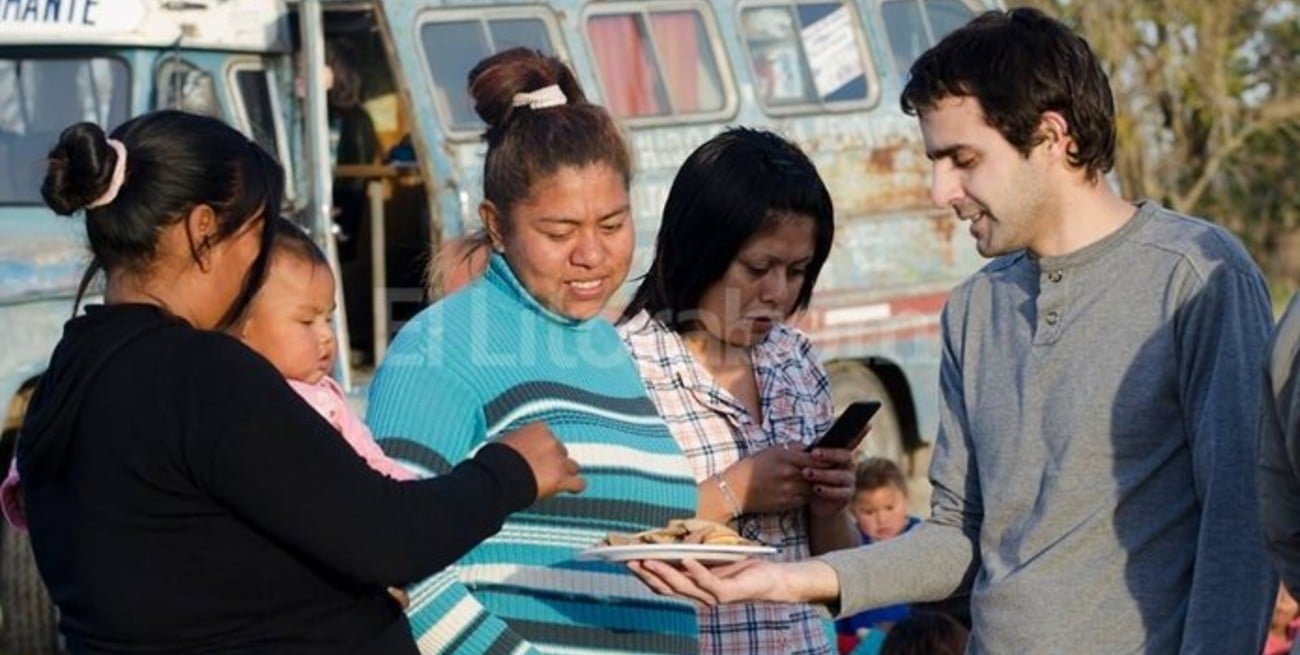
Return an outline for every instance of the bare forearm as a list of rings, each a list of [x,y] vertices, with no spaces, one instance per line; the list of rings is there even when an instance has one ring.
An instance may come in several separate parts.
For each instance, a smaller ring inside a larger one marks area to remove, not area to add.
[[[804,560],[780,565],[782,598],[776,600],[795,603],[814,603],[828,605],[835,605],[839,604],[840,590],[839,579],[834,569],[827,563],[817,560]]]
[[[728,501],[724,496],[716,475],[697,483],[697,517],[703,519],[725,524],[733,518],[733,510]]]

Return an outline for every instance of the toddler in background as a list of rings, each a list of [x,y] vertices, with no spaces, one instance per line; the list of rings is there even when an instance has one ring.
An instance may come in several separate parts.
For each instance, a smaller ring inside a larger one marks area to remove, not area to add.
[[[855,492],[850,506],[865,545],[896,537],[920,523],[920,518],[907,514],[908,496],[905,477],[900,468],[891,460],[872,456],[859,463],[855,475]],[[872,631],[882,631],[908,616],[911,609],[909,605],[902,604],[873,609],[836,621],[841,653],[853,651],[860,641],[878,641]]]
[[[920,523],[921,519],[907,514],[908,496],[905,476],[899,467],[891,460],[878,457],[869,457],[860,462],[855,473],[855,492],[852,500],[851,509],[866,545],[898,536]]]

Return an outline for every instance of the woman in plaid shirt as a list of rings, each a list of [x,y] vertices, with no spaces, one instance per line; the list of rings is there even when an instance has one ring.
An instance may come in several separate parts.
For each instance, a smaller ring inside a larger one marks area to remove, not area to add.
[[[829,382],[807,338],[784,321],[807,304],[834,237],[832,200],[812,163],[796,146],[769,132],[738,128],[717,135],[694,152],[678,172],[667,199],[653,264],[620,321],[619,331],[629,347],[652,399],[692,466],[699,487],[699,517],[730,522],[746,537],[779,548],[779,559],[789,561],[858,544],[846,507],[854,485],[851,450],[803,450],[833,423]],[[830,653],[829,622],[811,606],[763,603],[700,609],[700,644],[702,653]]]

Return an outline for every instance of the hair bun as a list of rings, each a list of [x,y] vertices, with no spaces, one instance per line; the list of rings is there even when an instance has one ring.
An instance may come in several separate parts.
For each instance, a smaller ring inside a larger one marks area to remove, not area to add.
[[[567,98],[567,105],[586,103],[586,98],[572,71],[559,59],[529,48],[517,47],[500,52],[479,62],[468,74],[469,91],[475,102],[475,112],[493,129],[503,126],[518,108],[512,106],[515,94],[530,92],[552,85],[557,85]]]
[[[93,123],[81,122],[66,128],[60,135],[58,142],[49,152],[47,158],[47,171],[41,187],[41,193],[47,205],[59,215],[69,215],[85,207],[103,194],[110,184],[117,154],[107,143],[107,136],[101,127]]]

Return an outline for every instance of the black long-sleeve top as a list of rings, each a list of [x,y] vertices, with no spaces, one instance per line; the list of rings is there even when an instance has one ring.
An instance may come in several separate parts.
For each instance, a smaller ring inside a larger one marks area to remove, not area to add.
[[[228,335],[197,330],[149,305],[89,307],[86,315],[70,321],[31,402],[19,444],[19,465],[37,564],[61,613],[61,627],[74,653],[312,653],[416,653],[405,618],[382,588],[418,580],[444,567],[499,529],[506,515],[533,502],[537,485],[526,462],[510,448],[493,444],[446,475],[418,482],[396,482],[370,470],[334,429],[297,396],[268,362]]]

